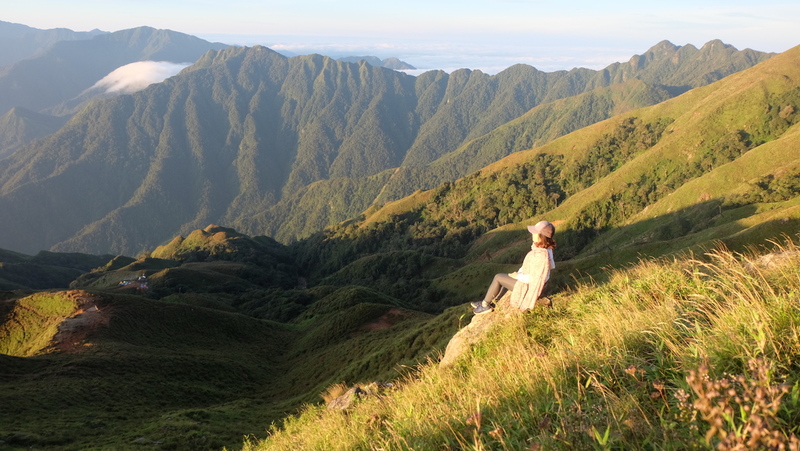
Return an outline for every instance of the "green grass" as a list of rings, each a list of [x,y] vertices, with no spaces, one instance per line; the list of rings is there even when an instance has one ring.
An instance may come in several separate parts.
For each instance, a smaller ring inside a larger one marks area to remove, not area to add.
[[[397,300],[363,287],[328,289],[312,290],[322,297],[292,323],[283,324],[233,313],[219,294],[187,293],[156,300],[108,291],[95,293],[97,306],[109,319],[76,345],[77,353],[41,353],[49,346],[61,320],[75,311],[62,301],[71,299],[63,293],[43,293],[17,300],[2,301],[13,304],[11,320],[4,323],[12,333],[0,336],[6,353],[27,357],[0,356],[0,449],[26,447],[68,450],[81,449],[124,449],[143,446],[170,449],[203,449],[238,448],[244,436],[265,437],[267,427],[308,402],[316,402],[324,388],[336,382],[376,378],[389,381],[430,354],[442,349],[459,324],[463,312],[434,316],[407,309]]]
[[[82,351],[76,354],[56,353],[35,355],[30,349],[23,350],[28,358],[5,357],[0,369],[0,438],[8,446],[29,446],[59,449],[122,449],[141,443],[161,442],[169,449],[216,449],[237,444],[245,434],[263,434],[263,425],[284,415],[287,407],[279,404],[286,396],[272,388],[271,382],[280,374],[280,356],[292,333],[278,324],[197,307],[164,303],[133,296],[104,296],[99,303],[100,310],[111,314],[109,323],[99,328],[82,343]],[[64,316],[59,303],[44,303],[51,317]],[[18,310],[30,311],[27,299],[22,299]],[[243,415],[241,405],[255,413]],[[35,327],[19,328],[27,334]],[[40,342],[53,339],[51,334]]]
[[[58,330],[58,325],[65,319],[71,316],[76,312],[78,305],[74,299],[62,293],[48,293],[44,292],[31,295],[17,301],[15,308],[8,313],[0,327],[0,354],[5,354],[10,356],[25,357],[35,355],[48,347]]]
[[[749,444],[758,448],[757,430],[762,429],[778,442],[798,444],[800,412],[800,379],[797,375],[800,340],[800,314],[795,303],[800,286],[800,250],[788,241],[778,249],[783,258],[768,263],[754,254],[736,254],[724,251],[711,252],[699,259],[646,260],[629,269],[610,272],[604,284],[586,283],[553,296],[554,309],[513,316],[452,366],[444,369],[433,363],[422,365],[403,379],[396,390],[380,398],[365,398],[347,413],[328,411],[315,403],[274,429],[269,439],[246,442],[245,450],[301,449],[314,450],[428,449],[499,450],[538,449],[705,449]],[[730,407],[730,412],[714,408],[716,401]],[[746,412],[759,412],[761,421]]]

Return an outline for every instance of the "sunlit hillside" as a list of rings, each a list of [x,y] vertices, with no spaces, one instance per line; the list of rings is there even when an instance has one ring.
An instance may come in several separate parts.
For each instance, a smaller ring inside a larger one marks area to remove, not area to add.
[[[498,306],[496,324],[483,341],[450,366],[442,367],[432,360],[396,384],[375,395],[365,394],[346,411],[326,408],[324,404],[310,404],[300,414],[274,426],[268,440],[246,442],[245,450],[361,450],[442,449],[467,450],[632,449],[796,449],[800,444],[800,366],[800,315],[795,294],[800,287],[800,249],[784,241],[784,246],[770,246],[774,254],[738,254],[722,250],[694,256],[687,254],[673,259],[645,260],[630,269],[610,272],[607,283],[582,283],[552,296],[553,308],[514,313]]]

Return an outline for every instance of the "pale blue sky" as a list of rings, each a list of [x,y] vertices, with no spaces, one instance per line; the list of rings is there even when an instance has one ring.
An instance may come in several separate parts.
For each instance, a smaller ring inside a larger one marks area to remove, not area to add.
[[[210,40],[243,45],[263,44],[277,49],[305,53],[313,51],[341,56],[356,55],[396,56],[421,69],[453,69],[464,67],[494,73],[516,63],[526,63],[546,71],[579,67],[599,68],[644,52],[663,39],[678,45],[692,44],[698,47],[713,39],[719,39],[740,49],[749,48],[762,51],[781,52],[800,44],[800,2],[775,0],[749,1],[734,0],[616,1],[574,1],[568,2],[513,0],[408,0],[388,2],[377,0],[296,0],[289,1],[220,0],[1,0],[0,20],[42,28],[63,27],[78,31],[94,29],[113,31],[145,25],[188,33]]]

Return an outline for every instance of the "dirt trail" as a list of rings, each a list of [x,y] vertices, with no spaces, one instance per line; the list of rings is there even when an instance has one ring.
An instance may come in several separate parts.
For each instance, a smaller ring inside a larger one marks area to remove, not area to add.
[[[86,347],[83,343],[87,337],[101,325],[107,325],[110,319],[111,313],[111,307],[98,308],[98,302],[100,298],[90,293],[78,289],[64,293],[69,297],[75,300],[78,308],[72,316],[64,320],[58,327],[58,331],[53,338],[53,342],[50,348],[64,353],[77,353],[83,351]]]

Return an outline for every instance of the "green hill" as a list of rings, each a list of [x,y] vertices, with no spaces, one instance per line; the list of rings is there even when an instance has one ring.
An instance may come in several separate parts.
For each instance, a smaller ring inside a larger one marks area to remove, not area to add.
[[[47,319],[50,329],[36,333],[40,342],[63,351],[42,353],[29,348],[25,353],[8,352],[8,343],[16,338],[5,329],[0,334],[4,354],[35,357],[19,358],[3,356],[2,375],[2,436],[6,446],[26,446],[67,448],[134,446],[146,436],[145,446],[157,441],[173,447],[179,444],[185,449],[217,449],[241,439],[242,429],[227,431],[213,419],[230,417],[227,421],[249,423],[252,433],[259,430],[255,417],[243,418],[237,412],[244,406],[255,406],[275,395],[269,384],[278,374],[277,359],[290,333],[278,325],[237,315],[188,306],[156,302],[136,297],[98,295],[79,292],[85,305],[77,317],[70,311],[55,311],[70,300],[72,293],[52,294],[45,303],[32,298],[21,298],[6,325],[14,325],[14,332],[29,335]],[[267,418],[278,414],[272,405],[262,411]]]
[[[217,291],[199,282],[190,285],[194,291],[159,292],[159,281],[167,277],[157,272],[148,276],[151,290],[143,292],[121,287],[42,293],[0,300],[0,404],[0,446],[58,449],[117,448],[152,446],[176,449],[216,449],[239,446],[244,435],[263,437],[265,426],[306,403],[315,402],[319,393],[334,382],[356,378],[365,374],[390,380],[398,375],[399,365],[412,365],[443,346],[458,324],[458,316],[451,313],[438,316],[416,312],[404,303],[380,293],[359,287],[321,288],[301,292],[281,291],[292,300],[254,285],[245,292]],[[214,278],[214,268],[231,262],[193,263],[178,265],[183,283],[189,277]],[[142,261],[134,273],[151,273],[157,261]],[[132,270],[131,266],[110,271],[109,278]],[[281,323],[257,317],[281,317]]]
[[[346,412],[313,403],[273,428],[267,440],[244,440],[244,450],[496,449],[501,450],[540,449],[566,450],[579,449],[673,450],[694,449],[790,449],[799,445],[798,430],[800,381],[797,374],[798,314],[795,297],[798,287],[799,248],[790,244],[769,255],[715,252],[699,260],[686,257],[662,261],[646,260],[626,270],[612,271],[603,278],[607,283],[584,283],[552,297],[554,308],[504,314],[499,309],[487,315],[501,316],[480,342],[447,367],[430,361],[377,397],[363,394]]]
[[[71,282],[89,270],[104,265],[114,257],[110,255],[99,256],[77,253],[56,253],[44,251],[32,256],[6,251],[0,251],[0,290],[36,290],[62,288],[67,288]]]
[[[417,303],[358,285],[357,281],[335,280],[309,288],[303,285],[288,249],[267,237],[247,237],[231,229],[212,225],[172,241],[137,259],[121,256],[106,260],[73,280],[70,291],[3,292],[0,300],[0,403],[6,407],[0,415],[0,446],[45,447],[53,449],[120,448],[135,446],[162,446],[178,449],[216,449],[237,446],[244,435],[264,436],[264,425],[278,420],[305,403],[314,402],[329,385],[366,376],[389,380],[443,348],[461,321],[461,311],[451,310],[438,315],[421,312]],[[32,259],[44,263],[78,266],[78,255],[43,253]],[[25,263],[33,258],[9,252],[2,258]]]

